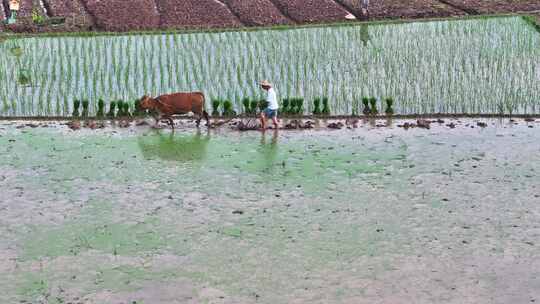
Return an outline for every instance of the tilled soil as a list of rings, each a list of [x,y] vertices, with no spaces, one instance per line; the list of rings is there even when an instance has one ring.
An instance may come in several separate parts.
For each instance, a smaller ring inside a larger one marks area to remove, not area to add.
[[[95,30],[94,22],[99,30],[116,31],[167,28],[215,28],[249,26],[264,26],[295,23],[308,23],[344,21],[347,14],[351,13],[360,19],[366,19],[361,13],[358,0],[255,0],[251,1],[233,0],[188,0],[180,2],[176,0],[144,0],[128,1],[114,0],[105,2],[94,0],[43,0],[51,17],[84,17],[80,19],[72,18],[80,25],[60,27],[39,27],[32,24],[31,20],[22,24],[9,26],[11,30],[19,32],[30,31],[70,31],[82,28]],[[484,0],[413,0],[409,1],[393,0],[371,1],[370,12],[370,19],[446,17],[475,14],[520,12],[540,10],[540,2],[535,0],[504,0],[500,1]],[[31,19],[33,6],[37,8],[40,14],[45,15],[37,0],[22,0],[20,17]]]
[[[287,18],[272,2],[271,0],[253,0],[249,1],[239,0],[223,0],[238,17],[243,24],[249,26],[262,26],[270,24],[274,24],[278,25],[295,23],[291,19]]]
[[[242,24],[238,19],[224,4],[214,0],[184,0],[180,6],[178,0],[156,0],[159,11],[161,15],[161,28],[180,28],[191,27],[202,28],[225,27],[240,27]]]
[[[454,5],[457,7],[461,7],[467,10],[471,10],[475,11],[479,13],[499,13],[508,12],[529,11],[540,10],[540,1],[536,0],[469,0],[445,0],[445,1]]]
[[[436,0],[416,0],[406,1],[384,0],[380,0],[378,1],[371,1],[370,12],[370,19],[398,18],[416,18],[439,17],[443,17],[465,15],[465,12],[457,8],[447,5]],[[360,1],[356,0],[337,0],[347,7],[351,8],[358,16],[361,16],[361,12]]]
[[[50,15],[55,16],[59,16],[71,18],[76,18],[75,22],[82,27],[90,27],[94,25],[94,20],[90,13],[86,9],[84,3],[80,0],[73,0],[69,1],[61,0],[48,0],[47,2]]]
[[[303,0],[272,0],[273,3],[287,16],[291,18],[291,19],[300,23],[306,23],[328,21],[344,21],[346,16],[349,12],[343,8],[334,1],[330,0],[311,0],[307,1]]]
[[[39,5],[36,4],[39,2],[32,0],[21,0],[20,3],[20,10],[18,16],[21,17],[25,18],[26,17],[30,18],[32,17],[32,13],[34,9],[43,14],[43,10],[42,9]]]
[[[108,0],[105,6],[103,1],[95,0],[84,0],[90,15],[94,16],[98,27],[113,31],[141,30],[146,29],[150,29],[159,27],[160,21],[160,16],[153,0],[132,0],[128,1],[120,0]]]

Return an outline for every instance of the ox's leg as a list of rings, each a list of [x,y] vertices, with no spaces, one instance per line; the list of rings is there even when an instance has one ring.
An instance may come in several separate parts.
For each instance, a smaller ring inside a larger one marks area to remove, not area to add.
[[[206,126],[209,126],[209,124],[210,126],[209,115],[207,111],[203,110],[203,114],[206,121]]]
[[[198,129],[200,126],[200,122],[202,118],[202,116],[203,116],[201,112],[198,112],[197,114],[196,112],[197,116],[196,125]]]
[[[170,125],[173,131],[175,130],[174,125],[174,121],[170,115],[168,118],[167,118]]]
[[[158,115],[154,115],[153,118],[155,119],[155,123],[154,128],[158,128],[158,125],[161,119],[161,115],[157,114]]]

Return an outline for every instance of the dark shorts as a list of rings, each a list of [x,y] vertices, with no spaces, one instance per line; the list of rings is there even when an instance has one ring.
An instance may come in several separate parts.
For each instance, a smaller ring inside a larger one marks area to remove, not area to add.
[[[277,117],[277,110],[272,110],[268,108],[266,108],[263,112],[266,118],[271,118],[269,119],[276,117]]]

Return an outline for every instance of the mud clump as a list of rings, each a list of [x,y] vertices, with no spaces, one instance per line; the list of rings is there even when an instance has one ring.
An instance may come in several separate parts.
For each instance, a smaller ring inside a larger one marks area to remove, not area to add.
[[[417,120],[417,125],[419,128],[430,129],[431,127],[431,121],[427,120],[419,119],[421,120]]]
[[[315,123],[311,121],[306,121],[305,123],[300,120],[293,120],[284,126],[284,129],[288,130],[303,129],[313,129],[315,125]]]
[[[92,121],[88,121],[85,123],[85,127],[93,130],[97,129],[101,129],[105,128],[105,127],[104,123],[100,122]]]
[[[145,120],[141,120],[137,122],[136,121],[136,126],[145,126],[149,125],[147,121]]]
[[[246,121],[248,122],[240,121],[236,124],[236,129],[240,131],[244,131],[257,130],[259,127],[257,123],[258,122],[254,122],[251,120]]]
[[[338,122],[336,123],[330,123],[327,127],[327,128],[332,129],[341,129],[345,126],[344,125],[342,122]]]
[[[80,121],[72,121],[65,124],[72,130],[79,130],[81,129],[81,125]]]
[[[410,129],[408,128],[413,128],[418,127],[413,123],[405,122],[404,124],[398,125],[398,127],[403,128],[406,130]]]
[[[487,127],[487,123],[483,122],[477,122],[477,126],[483,128]]]
[[[359,120],[360,119],[355,118],[353,119],[348,119],[346,120],[346,124],[348,128],[356,128],[354,129],[358,128]]]
[[[125,121],[120,121],[118,125],[121,128],[129,128],[131,124],[129,121],[123,120]]]

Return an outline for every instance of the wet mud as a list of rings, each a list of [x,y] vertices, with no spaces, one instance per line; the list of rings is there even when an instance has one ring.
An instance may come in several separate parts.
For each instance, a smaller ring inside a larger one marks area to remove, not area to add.
[[[0,274],[0,303],[362,303],[528,303],[540,301],[540,239],[538,221],[540,214],[540,124],[536,121],[448,119],[444,122],[430,122],[430,128],[404,128],[397,125],[418,124],[417,120],[357,122],[357,127],[342,120],[343,129],[327,129],[327,125],[338,121],[317,122],[311,130],[293,130],[236,132],[227,124],[221,128],[194,130],[187,122],[175,132],[132,124],[126,128],[110,126],[94,130],[84,127],[75,131],[58,122],[35,122],[36,128],[19,122],[0,122]]]

